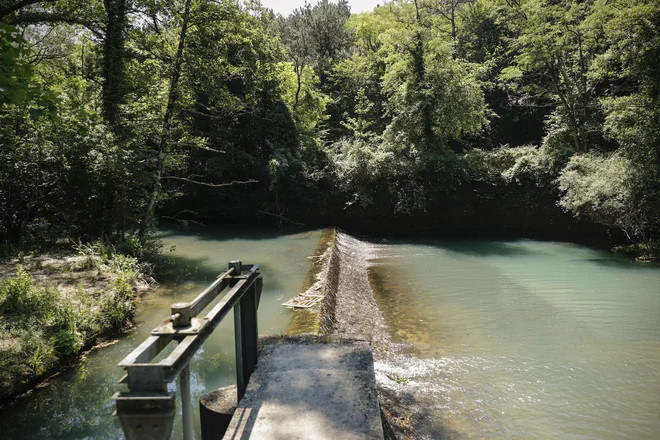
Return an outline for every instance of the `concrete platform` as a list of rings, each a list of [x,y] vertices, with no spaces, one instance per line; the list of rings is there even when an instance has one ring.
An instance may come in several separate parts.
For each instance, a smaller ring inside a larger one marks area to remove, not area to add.
[[[383,440],[383,431],[375,382],[372,353],[369,344],[362,342],[322,343],[293,342],[284,340],[269,343],[260,354],[257,369],[250,380],[249,386],[234,415],[224,439],[231,440],[262,439],[267,440],[367,440]]]

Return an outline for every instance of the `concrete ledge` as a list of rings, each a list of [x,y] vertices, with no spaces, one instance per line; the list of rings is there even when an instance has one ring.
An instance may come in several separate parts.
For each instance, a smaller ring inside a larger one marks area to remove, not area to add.
[[[361,341],[348,341],[336,343],[323,343],[321,339],[305,339],[287,338],[269,341],[261,352],[256,371],[252,376],[246,394],[239,404],[224,439],[239,440],[251,439],[280,440],[302,439],[309,440],[324,440],[383,439],[383,431],[375,382],[372,351],[368,344]]]

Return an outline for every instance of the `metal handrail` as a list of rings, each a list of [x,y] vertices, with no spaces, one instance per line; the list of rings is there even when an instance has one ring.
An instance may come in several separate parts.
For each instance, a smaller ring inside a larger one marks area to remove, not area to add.
[[[238,402],[243,396],[249,379],[256,366],[258,345],[257,311],[264,281],[258,271],[258,265],[244,265],[239,261],[229,261],[228,270],[223,273],[191,302],[172,304],[171,316],[160,326],[152,330],[151,335],[119,363],[128,372],[120,382],[128,384],[128,392],[118,392],[112,397],[116,402],[116,414],[119,418],[127,440],[170,439],[175,413],[175,393],[167,391],[167,385],[179,377],[183,418],[184,440],[192,440],[192,403],[190,395],[190,375],[189,364],[198,349],[230,311],[234,309],[234,327],[236,351],[236,366]],[[168,356],[157,362],[153,362],[157,355],[174,340],[179,344]],[[217,298],[227,287],[230,291],[203,317],[197,316]]]

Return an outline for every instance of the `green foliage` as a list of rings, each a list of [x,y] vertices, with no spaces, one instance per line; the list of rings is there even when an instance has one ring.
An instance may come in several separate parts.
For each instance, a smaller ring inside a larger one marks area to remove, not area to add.
[[[29,92],[30,83],[33,73],[30,64],[26,62],[23,56],[27,52],[26,43],[18,34],[17,29],[1,22],[0,23],[0,105],[8,103],[18,104],[26,99]]]
[[[135,310],[135,296],[133,290],[134,276],[130,273],[120,273],[118,277],[114,280],[111,291],[106,294],[102,304],[102,320],[104,328],[113,329],[121,329],[133,318]]]
[[[594,137],[600,133],[600,110],[595,93],[597,82],[588,70],[601,49],[602,25],[590,19],[592,2],[580,2],[555,3],[544,0],[532,0],[512,6],[509,17],[517,24],[518,35],[511,49],[514,55],[514,64],[502,70],[501,79],[509,82],[532,99],[539,101],[549,100],[556,105],[549,123],[550,136],[564,133],[564,142],[578,153],[589,150]]]
[[[136,234],[131,234],[124,238],[120,245],[120,253],[133,257],[137,259],[143,258],[154,251],[150,249],[141,242],[139,238]]]
[[[34,287],[30,276],[20,264],[17,268],[17,274],[16,278],[12,278],[4,279],[0,285],[0,297],[3,301],[0,307],[0,311],[5,314],[14,316],[29,315],[33,315],[39,317],[45,317],[54,306],[57,297],[57,293],[54,289],[46,287]]]
[[[280,79],[283,90],[282,98],[292,112],[296,106],[296,118],[297,126],[301,136],[306,139],[307,144],[314,143],[321,123],[328,118],[326,111],[327,106],[331,100],[328,96],[324,95],[319,88],[320,80],[312,68],[308,66],[301,69],[300,76],[301,87],[298,91],[297,84],[298,77],[295,72],[291,63],[282,63],[281,68]]]
[[[494,167],[507,184],[527,184],[539,188],[547,187],[551,185],[563,165],[562,158],[550,153],[549,148],[543,147],[539,148],[532,145],[513,148],[506,147],[490,152],[481,152],[483,160]]]
[[[208,0],[138,2],[126,9],[123,0],[102,2],[64,1],[4,9],[0,33],[0,243],[9,252],[46,247],[65,239],[88,243],[99,239],[129,256],[144,260],[155,253],[144,235],[155,228],[158,220],[229,221],[324,222],[331,218],[348,226],[377,218],[394,228],[402,218],[417,218],[436,227],[520,227],[569,224],[559,208],[581,219],[625,230],[635,240],[655,242],[660,231],[660,35],[660,5],[652,0],[525,1],[477,0],[405,0],[388,2],[370,12],[351,16],[348,2],[322,0],[301,7],[288,17],[274,16],[257,2],[220,2]],[[114,248],[87,255],[80,266],[98,270],[114,264],[129,273],[132,262],[113,260]],[[633,208],[621,219],[615,219],[622,200]],[[122,310],[123,298],[107,300],[110,307]],[[609,179],[598,193],[599,172]],[[628,171],[617,174],[615,161]],[[482,218],[491,214],[502,217],[495,221]]]
[[[374,204],[381,184],[396,168],[392,169],[394,155],[392,151],[383,150],[378,139],[350,139],[346,138],[336,143],[337,153],[334,157],[334,161],[337,177],[344,191],[350,195],[346,202],[347,207],[357,203],[364,208]]]
[[[130,325],[135,312],[137,299],[136,284],[147,276],[143,271],[149,268],[132,257],[113,253],[111,247],[98,243],[87,246],[78,246],[83,257],[93,259],[95,269],[103,272],[104,276],[111,280],[108,287],[100,291],[86,289],[80,282],[75,290],[52,287],[46,284],[36,284],[23,266],[17,265],[17,276],[4,279],[0,283],[0,399],[22,390],[23,382],[29,383],[36,378],[49,372],[60,363],[77,355],[100,338],[123,330]]]
[[[452,57],[452,43],[444,38],[442,33],[428,26],[434,17],[416,15],[406,2],[398,5],[390,4],[371,13],[355,16],[350,23],[358,37],[358,46],[364,49],[366,60],[375,59],[366,65],[356,55],[335,71],[335,75],[346,73],[349,81],[361,83],[356,90],[364,98],[374,94],[370,85],[374,73],[379,76],[378,85],[384,90],[384,109],[391,122],[385,130],[386,136],[393,141],[406,147],[415,146],[427,151],[446,148],[451,141],[460,139],[466,135],[478,134],[486,123],[483,93],[476,79],[476,70],[467,62]],[[365,67],[383,69],[364,76]],[[360,70],[354,70],[359,62],[363,63]],[[359,103],[355,102],[354,108],[358,108]]]
[[[647,217],[640,211],[645,208],[637,204],[637,188],[640,183],[639,178],[632,162],[616,154],[606,157],[591,154],[572,157],[558,179],[559,188],[563,193],[558,205],[580,217],[585,217],[594,222],[608,226],[619,228],[632,237],[643,240],[648,238],[649,228],[654,225],[647,223]]]

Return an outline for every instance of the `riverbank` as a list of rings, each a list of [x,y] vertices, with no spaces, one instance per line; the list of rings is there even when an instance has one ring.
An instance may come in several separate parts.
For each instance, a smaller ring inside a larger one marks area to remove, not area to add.
[[[34,255],[23,255],[0,262],[0,403],[28,392],[58,373],[79,362],[90,350],[107,344],[116,336],[132,328],[135,309],[140,297],[154,285],[150,267],[134,258],[115,252],[110,248],[98,245],[81,245],[72,250]]]

